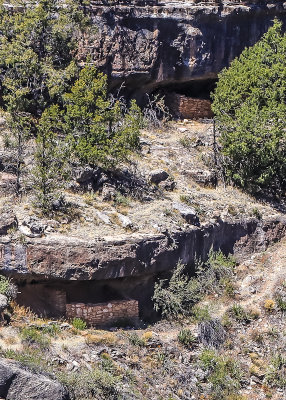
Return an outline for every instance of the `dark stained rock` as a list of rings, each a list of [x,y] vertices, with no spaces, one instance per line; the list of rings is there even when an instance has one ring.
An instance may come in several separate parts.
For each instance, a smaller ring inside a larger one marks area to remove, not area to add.
[[[67,390],[58,382],[44,375],[33,373],[27,370],[19,363],[2,358],[0,361],[0,396],[8,400],[69,400],[70,398]]]
[[[176,182],[172,179],[170,177],[168,178],[164,181],[160,182],[158,186],[159,186],[160,189],[168,191],[172,191],[174,190],[176,186]]]
[[[40,278],[45,279],[80,280],[106,280],[127,277],[144,276],[170,270],[181,260],[185,264],[192,264],[197,256],[205,261],[212,246],[216,252],[219,248],[226,253],[234,253],[239,260],[256,251],[264,251],[269,244],[279,240],[286,235],[286,218],[277,216],[261,222],[251,218],[240,221],[228,221],[220,220],[215,223],[206,224],[200,227],[189,226],[169,234],[162,233],[156,235],[152,234],[139,237],[135,235],[119,239],[97,241],[74,238],[49,239],[49,237],[29,239],[27,244],[0,242],[0,263],[1,269],[4,274],[8,273],[15,278],[28,279]]]
[[[198,338],[201,343],[205,346],[211,346],[217,348],[221,346],[225,341],[227,336],[225,331],[222,325],[219,320],[215,319],[216,320],[204,321],[198,324]]]
[[[226,2],[160,2],[138,7],[134,1],[128,2],[107,2],[103,1],[92,2],[92,15],[97,28],[95,36],[86,41],[86,49],[82,49],[83,53],[91,54],[97,67],[101,68],[111,78],[111,86],[119,86],[123,81],[128,91],[137,93],[137,99],[142,94],[159,87],[174,88],[183,92],[189,89],[186,84],[191,85],[191,92],[201,95],[202,90],[210,91],[208,85],[216,78],[218,73],[240,54],[245,47],[252,46],[267,30],[272,24],[273,19],[277,17],[285,23],[286,15],[285,11],[286,5],[282,1],[272,2],[268,1],[240,3]]]
[[[159,169],[150,172],[150,182],[155,184],[159,184],[159,183],[168,179],[169,175],[166,171]]]

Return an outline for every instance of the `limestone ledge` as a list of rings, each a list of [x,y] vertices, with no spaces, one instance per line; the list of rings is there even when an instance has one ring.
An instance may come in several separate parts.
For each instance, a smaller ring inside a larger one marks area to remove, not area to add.
[[[58,237],[53,239],[49,237],[29,239],[24,244],[11,241],[6,237],[2,236],[0,240],[0,272],[14,277],[18,281],[24,280],[28,282],[34,279],[45,281],[57,279],[64,280],[104,280],[128,277],[137,277],[147,275],[154,275],[172,269],[179,260],[190,265],[194,263],[195,257],[206,258],[209,251],[212,247],[216,250],[220,248],[226,252],[234,252],[239,259],[256,251],[263,251],[270,244],[281,239],[286,234],[286,218],[278,215],[263,221],[252,218],[240,221],[227,221],[219,220],[200,227],[190,226],[186,229],[173,232],[166,232],[154,236],[130,235],[118,240],[114,239],[88,242],[74,238]]]

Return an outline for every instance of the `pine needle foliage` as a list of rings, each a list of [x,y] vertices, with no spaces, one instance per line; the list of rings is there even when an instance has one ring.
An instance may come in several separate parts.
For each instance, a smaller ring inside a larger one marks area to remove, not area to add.
[[[215,115],[216,125],[220,135],[220,142],[225,163],[225,170],[227,177],[239,186],[251,192],[258,192],[266,189],[272,192],[281,193],[286,187],[286,56],[286,35],[282,33],[282,23],[275,18],[273,25],[263,37],[252,47],[245,49],[240,56],[233,61],[229,68],[223,70],[219,75],[218,83],[213,95],[213,103],[212,107]]]

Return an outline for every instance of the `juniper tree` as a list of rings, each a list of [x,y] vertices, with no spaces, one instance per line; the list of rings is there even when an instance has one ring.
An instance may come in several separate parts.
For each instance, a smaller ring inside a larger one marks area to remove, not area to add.
[[[139,131],[142,121],[142,115],[140,110],[135,101],[131,101],[130,107],[127,107],[125,102],[121,99],[115,99],[112,97],[108,96],[107,85],[107,76],[97,71],[95,67],[87,64],[79,73],[79,77],[71,89],[71,91],[64,96],[66,113],[65,112],[66,130],[72,135],[75,153],[81,162],[93,165],[100,165],[106,168],[112,168],[119,162],[127,159],[131,151],[139,147]]]
[[[42,210],[44,214],[48,214],[52,210],[54,201],[61,196],[61,190],[64,186],[69,174],[68,162],[69,148],[65,139],[62,135],[63,128],[62,125],[62,112],[57,105],[53,105],[44,111],[39,121],[37,129],[38,133],[36,140],[36,147],[34,155],[34,165],[32,173],[32,178],[36,201],[36,205]]]
[[[23,163],[23,149],[27,138],[37,134],[38,121],[45,109],[54,104],[62,105],[62,95],[70,86],[75,79],[79,69],[76,62],[78,44],[84,30],[88,28],[88,21],[80,4],[75,0],[12,0],[8,6],[3,0],[0,3],[0,77],[3,109],[8,112],[9,116],[7,122],[15,139],[18,157],[17,166],[17,192],[20,192],[20,179]]]
[[[286,55],[286,35],[282,33],[282,23],[275,19],[273,25],[263,37],[252,47],[245,49],[240,56],[233,61],[229,68],[223,70],[219,75],[218,83],[213,95],[213,110],[215,115],[216,123],[220,136],[220,142],[225,161],[225,168],[227,176],[236,184],[250,191],[255,192],[262,189],[267,189],[281,193],[286,187]]]

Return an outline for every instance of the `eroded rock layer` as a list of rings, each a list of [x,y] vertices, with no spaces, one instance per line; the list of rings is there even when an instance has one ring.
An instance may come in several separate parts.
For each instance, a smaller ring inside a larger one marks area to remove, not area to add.
[[[286,3],[279,1],[270,2],[265,1],[250,3],[196,3],[188,2],[169,2],[158,4],[148,5],[108,3],[104,5],[93,2],[92,11],[94,22],[98,29],[96,36],[86,39],[85,50],[91,53],[96,64],[112,78],[113,84],[119,84],[125,82],[129,90],[138,93],[149,91],[159,86],[163,86],[198,80],[208,81],[217,77],[217,73],[223,68],[247,46],[253,45],[269,27],[275,17],[285,21]],[[191,92],[198,89],[190,87]],[[181,89],[186,90],[185,86]]]
[[[0,246],[0,260],[1,272],[25,279],[104,280],[131,277],[162,272],[172,269],[180,259],[184,264],[192,264],[196,256],[205,259],[211,247],[215,250],[221,249],[226,252],[249,253],[267,246],[271,242],[281,239],[286,231],[286,222],[282,217],[267,220],[262,223],[254,219],[250,219],[243,222],[230,222],[219,220],[218,222],[199,227],[191,226],[187,229],[174,232],[167,232],[153,236],[134,235],[126,238],[89,242],[61,237],[59,240],[48,238],[29,239],[26,243],[2,242]]]

